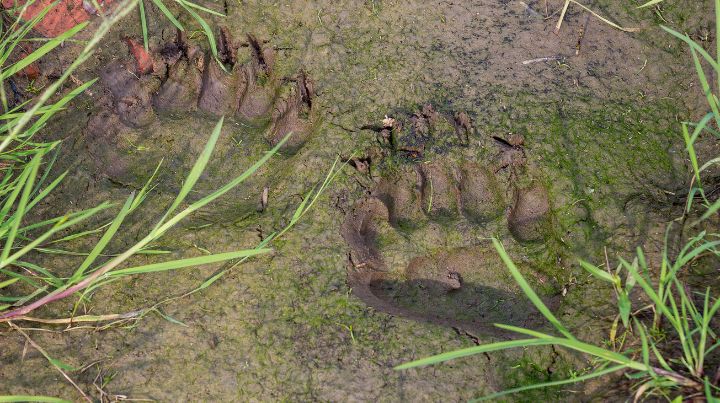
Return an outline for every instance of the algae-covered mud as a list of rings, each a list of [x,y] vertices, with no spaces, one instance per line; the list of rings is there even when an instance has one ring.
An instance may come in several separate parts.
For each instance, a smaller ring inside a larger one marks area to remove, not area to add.
[[[177,193],[220,116],[226,116],[221,138],[191,198],[199,198],[243,172],[288,134],[293,134],[274,158],[242,185],[192,217],[151,247],[160,253],[138,255],[133,262],[150,262],[249,248],[285,227],[308,192],[322,182],[337,156],[344,165],[330,186],[296,226],[272,244],[273,255],[243,262],[210,287],[164,304],[143,319],[102,327],[48,327],[30,334],[53,357],[79,370],[71,372],[80,387],[99,399],[127,398],[163,401],[461,401],[503,389],[577,374],[586,364],[581,357],[548,347],[478,355],[427,368],[395,372],[393,366],[424,356],[512,336],[493,327],[495,322],[549,330],[515,282],[489,240],[497,237],[528,281],[563,323],[584,339],[602,343],[613,320],[613,294],[578,268],[578,258],[598,263],[632,257],[637,246],[645,249],[648,261],[657,261],[664,245],[666,225],[682,212],[691,177],[678,122],[702,116],[702,95],[683,46],[657,27],[662,22],[714,47],[709,31],[710,2],[679,0],[659,10],[637,10],[635,2],[598,0],[589,4],[595,11],[639,32],[619,31],[571,5],[559,34],[553,33],[560,1],[504,1],[370,1],[210,1],[202,4],[228,14],[210,19],[218,52],[214,59],[202,30],[180,32],[148,1],[151,63],[139,63],[128,50],[140,42],[140,23],[128,19],[107,37],[96,58],[77,73],[77,80],[101,79],[45,130],[44,137],[63,141],[55,170],[70,174],[36,214],[40,217],[109,200],[118,202],[144,186],[162,159],[151,193],[110,250],[118,251],[142,237]],[[121,279],[96,290],[79,308],[91,314],[128,313],[192,291],[222,267],[216,265]],[[0,392],[11,394],[43,394],[78,399],[77,391],[15,332],[0,333]],[[609,397],[606,380],[516,395],[518,400],[553,399],[589,400]],[[56,253],[37,257],[69,275],[80,257]],[[62,301],[38,312],[38,316],[70,316],[74,301]],[[47,72],[60,68],[75,46],[71,44],[40,66]],[[81,239],[72,246],[81,253],[89,246]],[[700,152],[713,153],[715,144],[704,144]],[[181,13],[180,21],[193,28],[193,21]]]

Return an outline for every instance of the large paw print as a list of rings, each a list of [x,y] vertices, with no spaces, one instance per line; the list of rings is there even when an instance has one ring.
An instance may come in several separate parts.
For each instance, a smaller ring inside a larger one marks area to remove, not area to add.
[[[157,126],[172,119],[191,117],[196,112],[218,116],[223,115],[233,117],[255,132],[259,132],[270,145],[275,145],[292,132],[282,151],[286,153],[293,153],[299,150],[313,132],[315,117],[312,108],[315,95],[314,84],[303,70],[290,77],[279,77],[275,70],[276,51],[249,33],[243,40],[234,41],[229,31],[222,27],[217,37],[217,58],[190,43],[180,30],[174,40],[148,52],[132,39],[126,40],[135,59],[126,58],[110,65],[101,73],[102,88],[107,89],[95,101],[99,110],[91,117],[86,130],[88,138],[98,143],[89,150],[100,161],[110,161],[109,166],[101,168],[111,176],[116,176],[126,168],[121,158],[109,151],[120,147],[107,147],[118,139],[152,133]]]
[[[499,334],[493,323],[533,326],[540,323],[537,315],[518,288],[490,242],[490,237],[497,236],[521,244],[540,244],[553,235],[553,223],[548,192],[527,166],[522,137],[516,135],[491,139],[499,152],[485,162],[468,155],[468,144],[474,135],[468,114],[443,115],[427,104],[420,112],[401,118],[386,117],[378,127],[366,126],[375,131],[382,146],[369,157],[350,161],[358,170],[373,177],[367,196],[357,202],[343,224],[342,235],[350,247],[349,283],[356,295],[375,308],[391,314],[487,334]],[[465,153],[453,153],[460,148]]]

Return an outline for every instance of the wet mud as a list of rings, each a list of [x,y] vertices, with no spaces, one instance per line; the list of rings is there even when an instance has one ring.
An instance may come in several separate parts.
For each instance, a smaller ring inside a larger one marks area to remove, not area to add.
[[[531,285],[569,329],[585,340],[602,342],[611,323],[613,294],[583,274],[576,261],[580,258],[597,263],[631,256],[640,245],[651,263],[660,257],[667,223],[681,213],[690,178],[677,122],[702,117],[702,99],[682,46],[660,33],[656,14],[615,0],[594,1],[596,11],[643,30],[633,34],[616,31],[571,6],[560,34],[553,34],[555,18],[545,18],[544,3],[482,0],[463,2],[250,2],[227,3],[228,18],[210,18],[219,55],[215,59],[200,31],[178,32],[153,5],[146,3],[151,43],[145,53],[135,20],[117,26],[93,62],[77,73],[78,81],[101,79],[41,135],[64,142],[54,171],[70,173],[54,195],[35,210],[39,218],[59,213],[58,206],[89,207],[105,200],[120,201],[143,186],[163,160],[142,213],[129,217],[123,238],[110,246],[114,254],[142,235],[172,200],[220,116],[226,123],[207,169],[190,198],[201,197],[236,176],[292,132],[279,155],[238,188],[194,216],[152,247],[168,253],[133,258],[140,264],[251,247],[287,224],[308,190],[322,182],[336,156],[347,164],[309,214],[275,246],[272,256],[246,262],[209,288],[160,307],[161,314],[101,329],[36,331],[31,335],[54,357],[82,370],[71,372],[81,388],[131,397],[161,400],[462,401],[506,388],[564,378],[582,363],[573,355],[547,348],[479,355],[428,368],[397,373],[395,365],[432,354],[510,337],[493,326],[497,322],[545,330],[548,325],[520,291],[489,239],[497,238]],[[121,313],[143,308],[197,287],[222,267],[216,266],[123,279],[96,291],[81,309],[89,313]],[[0,391],[15,394],[46,394],[77,398],[75,390],[14,332],[0,333]],[[707,5],[693,2],[663,9],[664,23],[698,36],[706,26]],[[79,45],[71,43],[39,64],[38,87],[58,74]],[[81,257],[50,254],[37,257],[49,267],[74,267]],[[519,400],[559,400],[567,391],[553,389],[519,394]],[[600,398],[607,385],[599,383],[577,390],[578,400]],[[31,79],[17,77],[18,102],[32,95]],[[69,316],[72,301],[38,313],[47,316]],[[92,245],[80,239],[67,248],[81,253]],[[705,144],[700,151],[716,156],[716,144]],[[563,1],[547,1],[551,14]],[[181,14],[181,22],[193,28],[193,20]]]

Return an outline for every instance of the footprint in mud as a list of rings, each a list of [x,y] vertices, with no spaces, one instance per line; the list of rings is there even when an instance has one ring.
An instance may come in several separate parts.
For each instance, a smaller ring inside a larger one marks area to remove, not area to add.
[[[281,150],[286,153],[293,153],[299,150],[313,132],[315,119],[313,110],[314,84],[303,70],[292,77],[281,77],[274,71],[276,51],[249,33],[242,41],[234,41],[229,31],[222,27],[217,38],[218,58],[190,43],[182,32],[178,31],[174,40],[149,53],[131,39],[125,39],[135,60],[111,65],[101,73],[101,81],[108,91],[96,101],[101,110],[90,119],[86,131],[90,139],[101,139],[90,153],[100,153],[101,161],[116,161],[119,156],[105,155],[108,141],[129,130],[146,129],[158,124],[161,120],[196,112],[218,116],[232,116],[249,126],[261,130],[266,141],[273,146],[292,132],[291,136]],[[115,168],[110,167],[111,172],[122,170],[122,162]]]
[[[403,118],[385,118],[381,125],[364,127],[376,132],[381,145],[367,157],[349,161],[358,171],[371,177],[370,189],[365,197],[357,201],[342,226],[342,234],[350,248],[349,284],[355,294],[372,307],[393,315],[450,326],[480,334],[503,335],[493,324],[498,323],[535,327],[544,323],[517,286],[489,240],[493,236],[509,239],[521,245],[540,245],[553,236],[553,221],[548,193],[528,165],[521,135],[511,135],[506,139],[498,137],[492,139],[499,152],[486,162],[467,156],[468,145],[474,134],[469,116],[464,113],[446,116],[427,104],[421,111]],[[549,306],[556,306],[557,298],[547,296]],[[466,150],[464,157],[456,157],[454,150]],[[543,278],[541,273],[533,273],[530,277]],[[533,262],[524,262],[525,268]]]

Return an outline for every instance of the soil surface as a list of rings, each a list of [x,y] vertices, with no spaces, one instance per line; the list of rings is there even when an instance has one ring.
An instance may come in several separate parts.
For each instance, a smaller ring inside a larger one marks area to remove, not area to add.
[[[710,2],[678,1],[660,10],[636,10],[634,2],[605,0],[588,2],[595,11],[639,32],[622,33],[572,5],[558,34],[553,33],[560,0],[537,1],[491,0],[459,1],[368,1],[245,1],[201,4],[226,12],[227,18],[211,18],[219,58],[212,58],[205,36],[186,13],[178,18],[191,29],[179,33],[152,4],[147,3],[151,52],[143,54],[139,23],[131,18],[111,33],[93,61],[76,74],[79,81],[101,78],[45,131],[44,137],[64,140],[55,170],[70,172],[61,187],[36,212],[39,218],[109,200],[119,202],[144,186],[162,159],[153,191],[110,249],[117,252],[142,237],[173,199],[221,115],[226,119],[217,147],[191,198],[197,199],[236,177],[291,132],[280,152],[245,183],[190,218],[152,247],[169,253],[137,255],[135,264],[250,248],[287,224],[309,190],[323,181],[336,156],[345,164],[331,186],[295,228],[273,243],[273,255],[247,261],[208,288],[160,306],[156,315],[99,329],[86,327],[28,332],[52,356],[81,370],[70,372],[82,388],[102,400],[116,395],[162,401],[461,401],[514,386],[562,378],[586,364],[577,356],[550,348],[479,355],[432,367],[397,372],[392,367],[416,358],[512,336],[492,326],[501,323],[551,330],[522,293],[489,240],[497,237],[532,286],[568,327],[585,340],[603,341],[611,324],[614,296],[577,267],[578,258],[601,264],[608,254],[611,264],[643,247],[650,262],[658,261],[668,223],[681,214],[691,177],[678,122],[704,115],[703,101],[685,48],[657,26],[663,22],[712,47]],[[131,312],[191,291],[224,265],[125,278],[98,290],[79,309],[96,314]],[[79,394],[17,332],[0,332],[0,393],[40,394],[79,399]],[[595,384],[519,394],[520,400],[601,398],[608,388]],[[51,79],[79,46],[71,43],[39,64],[44,80]],[[79,257],[49,253],[37,257],[47,266],[69,274]],[[61,301],[37,315],[68,317],[75,301]],[[87,251],[91,243],[78,240],[72,250]],[[717,145],[707,143],[699,152],[713,153]]]

